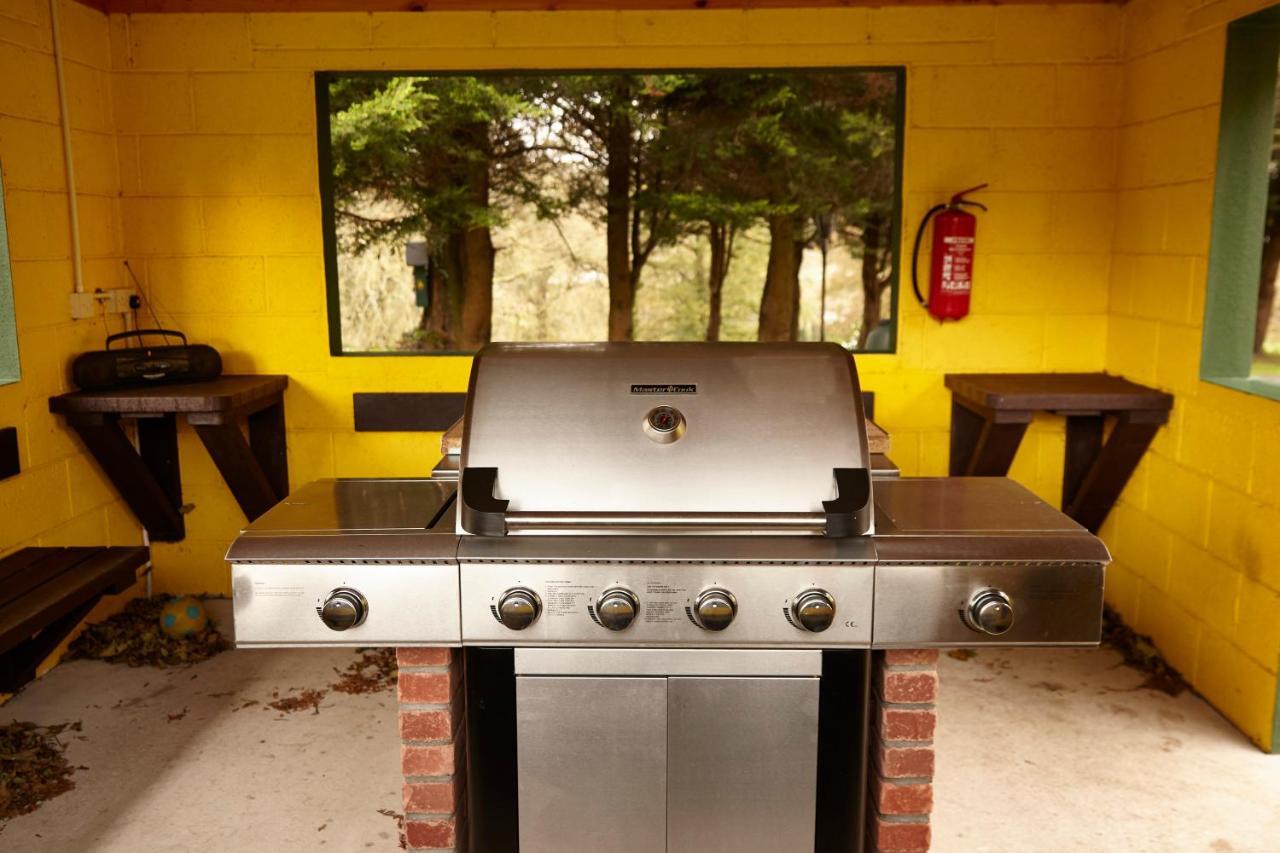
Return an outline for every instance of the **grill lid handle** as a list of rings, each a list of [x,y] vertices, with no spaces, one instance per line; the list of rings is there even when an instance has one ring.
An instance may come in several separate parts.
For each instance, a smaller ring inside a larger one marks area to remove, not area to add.
[[[625,514],[584,512],[576,513],[552,513],[508,512],[509,501],[494,497],[499,473],[497,467],[465,467],[461,473],[461,508],[463,527],[469,533],[482,536],[498,537],[508,535],[508,520],[527,528],[552,526],[561,529],[571,529],[575,524],[593,527],[612,523],[624,526],[638,524],[652,531],[661,532],[664,525],[679,523],[716,528],[749,526],[754,522],[782,533],[793,527],[806,527],[829,538],[857,537],[869,530],[872,510],[870,470],[862,468],[835,468],[833,472],[836,488],[836,498],[823,501],[823,513],[786,514],[768,514],[698,513],[670,516],[654,513]]]
[[[871,484],[870,471],[865,468],[834,468],[833,472],[836,485],[836,498],[822,502],[826,516],[825,536],[832,538],[845,538],[859,535],[869,528],[871,505]]]
[[[497,467],[466,467],[461,474],[462,513],[464,528],[471,533],[484,536],[506,536],[506,511],[510,501],[494,497],[498,475]]]

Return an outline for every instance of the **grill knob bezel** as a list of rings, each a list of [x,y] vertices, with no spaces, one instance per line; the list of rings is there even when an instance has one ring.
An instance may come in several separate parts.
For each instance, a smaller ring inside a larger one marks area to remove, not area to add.
[[[515,587],[505,591],[499,599],[497,606],[499,620],[503,626],[514,631],[523,631],[536,622],[541,615],[542,605],[540,598],[534,591],[525,587]]]
[[[700,591],[691,610],[695,624],[704,630],[718,632],[727,629],[735,620],[738,609],[736,598],[732,593],[722,587],[711,587]],[[728,612],[727,619],[724,615],[723,610],[727,606]],[[710,612],[713,606],[717,608],[717,612]]]
[[[962,611],[963,622],[972,630],[991,636],[1001,636],[1011,630],[1015,622],[1015,614],[1010,597],[1001,590],[994,588],[986,588],[973,594]]]
[[[367,599],[356,589],[349,587],[339,587],[330,591],[322,605],[317,610],[322,622],[331,630],[340,632],[359,627],[367,618],[369,610]]]
[[[820,633],[829,629],[835,621],[836,605],[834,598],[826,590],[811,588],[801,593],[794,598],[791,605],[791,614],[796,624],[800,629],[813,633]]]
[[[597,600],[595,607],[598,620],[603,627],[611,631],[617,632],[625,630],[631,626],[640,614],[640,602],[635,593],[624,587],[612,587],[601,593]]]

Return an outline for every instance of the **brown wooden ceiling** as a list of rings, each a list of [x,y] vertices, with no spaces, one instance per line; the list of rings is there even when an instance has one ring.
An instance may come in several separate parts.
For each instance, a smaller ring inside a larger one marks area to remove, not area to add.
[[[925,6],[1122,4],[1127,0],[76,0],[85,5],[109,13],[318,12],[521,11],[588,10],[681,10],[706,9]]]

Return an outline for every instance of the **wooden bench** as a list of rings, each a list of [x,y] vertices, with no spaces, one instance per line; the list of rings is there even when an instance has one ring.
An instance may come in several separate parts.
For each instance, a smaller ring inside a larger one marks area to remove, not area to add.
[[[12,692],[34,678],[37,667],[88,614],[104,594],[120,594],[135,584],[137,569],[149,563],[149,550],[144,547],[33,547],[20,550],[0,560],[0,692]]]

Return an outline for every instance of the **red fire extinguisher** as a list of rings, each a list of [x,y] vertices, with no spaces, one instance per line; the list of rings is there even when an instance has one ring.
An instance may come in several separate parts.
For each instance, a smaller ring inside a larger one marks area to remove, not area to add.
[[[939,321],[964,318],[969,312],[977,222],[976,216],[963,208],[972,207],[986,212],[986,205],[968,200],[965,196],[989,186],[982,184],[955,194],[948,203],[935,205],[927,212],[920,225],[914,243],[912,262],[912,281],[916,299]],[[929,222],[935,218],[932,243],[932,259],[928,300],[922,295],[918,280],[918,260],[922,241]]]

